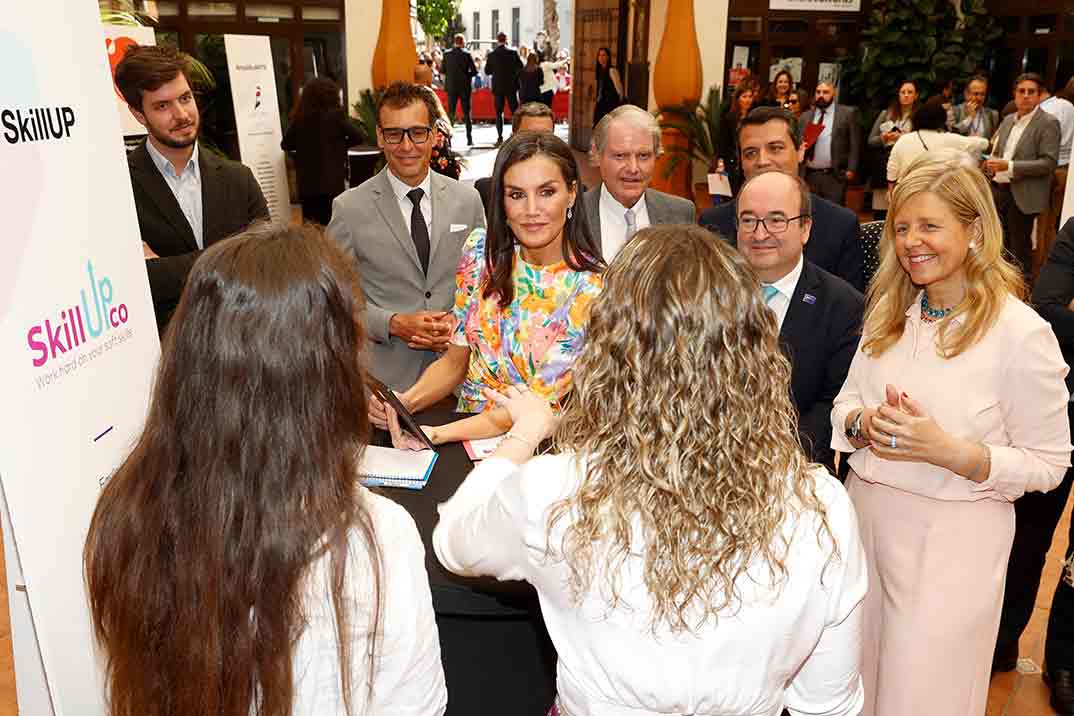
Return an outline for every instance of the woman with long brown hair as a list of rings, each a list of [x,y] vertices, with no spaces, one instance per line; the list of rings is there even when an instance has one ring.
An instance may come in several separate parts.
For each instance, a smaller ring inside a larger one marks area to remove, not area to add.
[[[578,165],[567,143],[550,133],[525,131],[512,135],[499,151],[493,175],[488,230],[478,228],[466,239],[456,274],[455,330],[449,347],[399,399],[411,410],[422,410],[456,392],[459,412],[477,413],[448,424],[424,429],[435,444],[501,435],[512,426],[508,412],[489,402],[481,390],[523,383],[557,407],[571,390],[571,369],[584,344],[590,304],[600,290],[604,265],[582,207]],[[424,448],[411,435],[395,433],[391,408],[372,398],[373,420],[380,427],[392,428],[396,447]]]
[[[360,349],[366,337],[358,319],[362,305],[357,278],[347,259],[317,229],[257,229],[209,247],[195,264],[167,334],[145,428],[132,451],[105,486],[91,522],[83,557],[95,635],[106,659],[108,700],[112,716],[291,716],[299,714],[443,714],[447,698],[421,542],[412,519],[401,507],[362,488],[356,478],[369,431]]]
[[[875,168],[870,179],[872,190],[872,207],[878,219],[882,219],[888,207],[887,165],[894,145],[898,139],[914,130],[913,117],[919,106],[919,93],[916,81],[904,80],[899,86],[897,94],[887,109],[880,112],[876,118],[866,143],[871,151]]]
[[[291,113],[290,122],[281,144],[284,151],[293,151],[300,202],[305,220],[327,226],[331,218],[332,202],[345,188],[349,147],[360,143],[364,140],[357,128],[348,118],[343,108],[339,84],[326,77],[315,77],[306,83]]]
[[[865,566],[853,511],[843,488],[821,466],[808,464],[799,442],[789,388],[790,364],[780,350],[776,317],[767,307],[754,274],[739,253],[700,227],[667,225],[643,229],[619,252],[606,274],[606,287],[593,305],[586,346],[575,367],[574,392],[558,427],[550,410],[523,385],[487,395],[511,413],[515,427],[494,456],[475,469],[441,510],[433,542],[439,561],[455,573],[528,580],[539,593],[543,616],[559,657],[557,711],[561,714],[748,714],[778,716],[786,705],[793,713],[857,716],[863,700],[860,678],[860,602],[866,590]],[[538,444],[554,430],[555,453],[529,460]]]
[[[893,189],[891,208],[883,230],[880,267],[869,288],[861,344],[832,410],[833,448],[850,454],[847,488],[857,512],[869,568],[870,588],[865,602],[864,679],[867,694],[864,716],[904,716],[908,714],[984,714],[1015,519],[1012,502],[1027,491],[1049,491],[1059,484],[1070,461],[1071,446],[1067,410],[1066,367],[1051,327],[1023,302],[1021,273],[1003,257],[1003,234],[987,180],[966,152],[949,149],[921,155],[908,166]]]

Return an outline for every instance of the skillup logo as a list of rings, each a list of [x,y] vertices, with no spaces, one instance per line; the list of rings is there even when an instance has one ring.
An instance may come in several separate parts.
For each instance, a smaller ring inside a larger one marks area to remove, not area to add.
[[[77,347],[93,341],[109,331],[127,323],[130,314],[125,303],[115,303],[112,282],[107,276],[96,278],[92,260],[87,262],[89,289],[84,288],[80,290],[81,303],[60,309],[58,320],[47,319],[30,327],[27,333],[27,344],[33,355],[32,362],[34,367],[44,367],[49,361],[60,357]]]

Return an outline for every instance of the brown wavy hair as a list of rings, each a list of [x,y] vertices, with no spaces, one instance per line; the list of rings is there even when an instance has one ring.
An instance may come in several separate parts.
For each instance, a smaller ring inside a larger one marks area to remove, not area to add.
[[[968,252],[965,260],[966,298],[938,323],[937,352],[948,358],[958,355],[979,341],[996,322],[1009,295],[1020,300],[1025,297],[1025,286],[1019,270],[1004,257],[1003,232],[987,180],[966,154],[956,150],[937,150],[920,156],[910,163],[894,189],[880,242],[880,265],[868,288],[861,350],[871,356],[878,356],[898,341],[905,327],[906,311],[917,299],[922,287],[914,284],[894,251],[895,221],[902,207],[912,198],[922,192],[930,192],[944,202],[968,232],[975,223],[981,228],[975,239],[977,248]],[[952,321],[959,317],[960,326]]]
[[[604,290],[592,306],[585,347],[573,370],[573,395],[554,437],[557,448],[574,453],[586,472],[577,493],[554,505],[549,516],[549,533],[561,519],[568,522],[561,544],[552,551],[569,565],[569,587],[576,602],[598,580],[609,588],[613,607],[620,602],[620,576],[638,523],[645,539],[644,582],[653,600],[652,629],[664,623],[674,632],[690,631],[720,611],[740,605],[739,580],[757,563],[767,566],[774,588],[786,578],[789,540],[786,522],[807,511],[819,517],[817,540],[828,539],[834,556],[837,548],[797,434],[797,416],[790,399],[790,364],[779,348],[777,319],[764,303],[756,277],[739,253],[698,226],[662,226],[643,229],[620,251],[605,275]]]
[[[95,634],[106,656],[110,713],[116,716],[290,716],[294,697],[293,650],[305,627],[305,580],[310,564],[325,558],[338,635],[366,628],[347,606],[354,584],[371,584],[374,597],[369,620],[369,674],[373,673],[380,606],[380,554],[365,496],[356,486],[356,468],[369,435],[360,348],[365,337],[357,317],[362,306],[357,274],[341,253],[317,228],[257,228],[208,248],[195,264],[168,330],[145,427],[133,450],[104,488],[91,522],[84,551],[85,573]],[[351,712],[351,645],[342,637],[338,644],[341,690],[347,711]],[[373,570],[368,575],[347,571],[348,546],[363,544]]]

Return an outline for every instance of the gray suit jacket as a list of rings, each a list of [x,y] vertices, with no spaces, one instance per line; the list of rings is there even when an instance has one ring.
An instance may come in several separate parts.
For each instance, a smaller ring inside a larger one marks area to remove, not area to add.
[[[651,225],[668,224],[696,224],[696,209],[694,202],[650,188],[645,191],[646,208]],[[600,201],[603,185],[599,184],[585,193],[584,200],[587,217],[594,240],[603,255],[603,246],[600,216]]]
[[[856,108],[836,103],[835,108],[835,122],[832,129],[831,154],[832,168],[839,179],[844,179],[847,171],[858,173],[860,161],[862,136]],[[808,124],[816,122],[819,115],[818,109],[814,108],[802,114],[799,123],[800,131]],[[830,114],[826,114],[825,121],[829,121]]]
[[[990,140],[993,136],[1000,122],[998,112],[994,109],[984,107],[979,110],[981,116],[980,131],[972,136],[980,136]],[[976,117],[971,118],[965,115],[965,104],[958,104],[953,109],[953,124],[951,130],[965,136],[971,136],[972,125]]]
[[[394,313],[451,310],[454,301],[455,275],[464,241],[472,230],[486,225],[480,197],[473,188],[436,173],[431,173],[432,222],[430,228],[430,255],[428,273],[423,273],[418,255],[385,169],[359,186],[343,193],[334,200],[332,217],[327,232],[354,261],[359,272],[366,305],[363,318],[369,341],[369,371],[394,389],[404,390],[412,386],[424,369],[440,355],[436,352],[410,349],[404,340],[389,335],[389,320]]]
[[[1013,153],[1014,170],[1011,175],[1010,188],[1017,207],[1024,214],[1035,215],[1045,210],[1050,205],[1050,189],[1058,158],[1060,138],[1060,123],[1044,110],[1037,110],[1024,130]],[[1017,113],[1011,113],[1001,123],[996,133],[992,154],[996,156],[1003,156],[1008,136],[1017,118]]]

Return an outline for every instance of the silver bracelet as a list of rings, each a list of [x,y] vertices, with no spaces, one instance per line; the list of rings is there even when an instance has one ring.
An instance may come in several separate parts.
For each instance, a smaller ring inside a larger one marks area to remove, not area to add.
[[[514,439],[524,444],[532,450],[535,449],[539,442],[524,437],[517,434],[512,431],[510,431],[505,434],[504,439]]]

